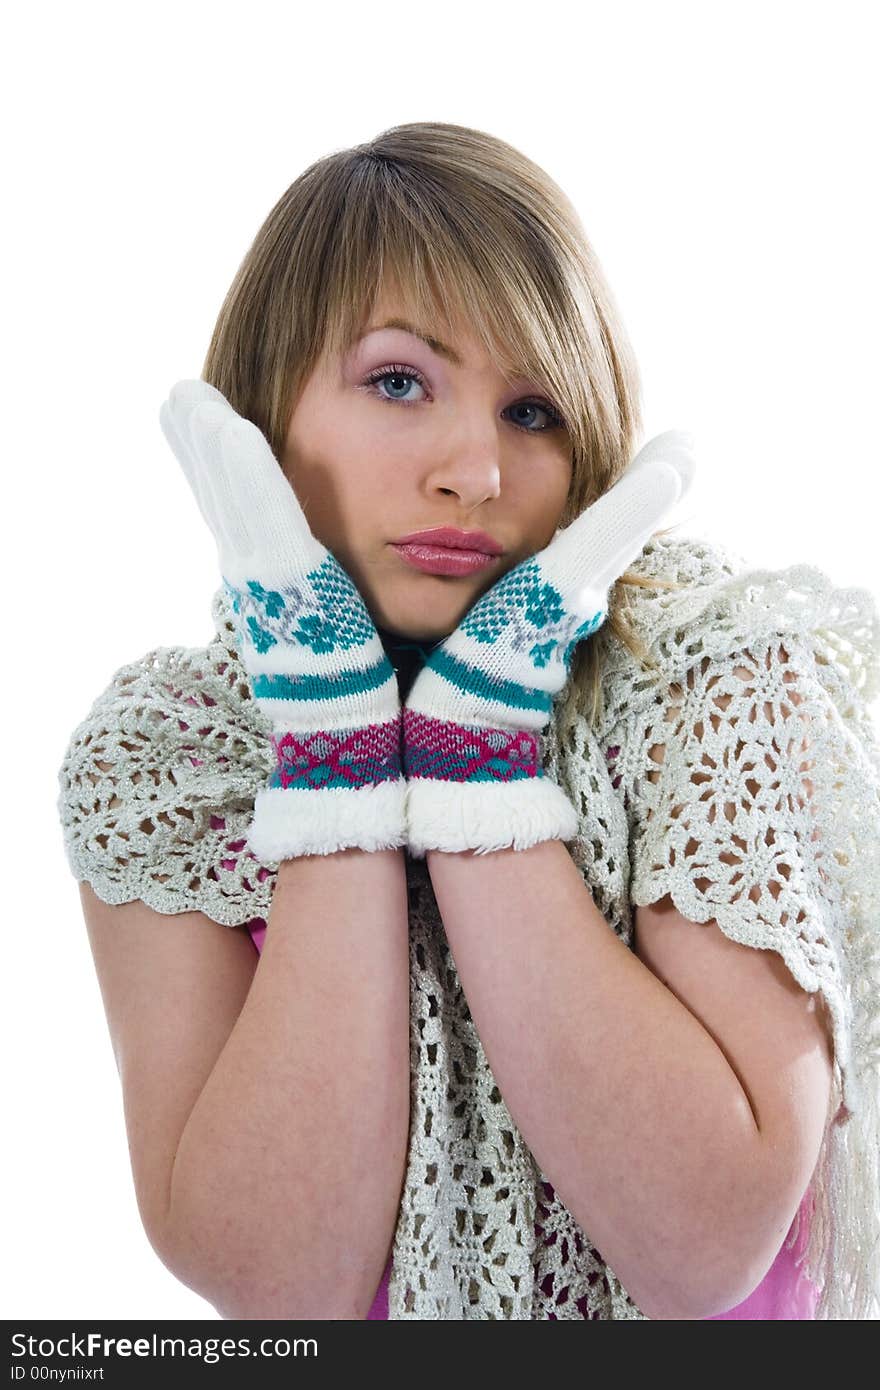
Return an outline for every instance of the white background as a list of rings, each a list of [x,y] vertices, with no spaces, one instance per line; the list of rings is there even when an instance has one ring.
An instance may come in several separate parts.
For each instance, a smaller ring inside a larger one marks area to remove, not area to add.
[[[474,126],[506,139],[548,170],[575,202],[615,294],[642,367],[646,437],[675,426],[696,435],[699,473],[683,530],[709,534],[762,565],[815,564],[837,584],[880,590],[878,563],[878,283],[876,11],[870,3],[660,3],[363,5],[177,3],[170,5],[30,4],[6,19],[2,112],[5,141],[4,287],[5,563],[11,625],[6,651],[6,882],[4,1318],[216,1318],[216,1313],[163,1267],[143,1235],[131,1181],[119,1085],[74,880],[66,865],[55,805],[58,770],[69,735],[118,667],[158,645],[204,645],[212,633],[209,604],[218,579],[215,547],[160,430],[157,411],[173,381],[199,374],[218,309],[244,253],[275,200],[312,160],[410,120],[439,120]]]

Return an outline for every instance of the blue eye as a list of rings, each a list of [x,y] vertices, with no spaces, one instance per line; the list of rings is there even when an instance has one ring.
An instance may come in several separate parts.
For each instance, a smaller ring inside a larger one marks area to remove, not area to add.
[[[366,379],[366,384],[375,383],[384,383],[388,380],[407,381],[414,381],[424,389],[424,377],[414,369],[395,365],[372,372]],[[387,401],[394,401],[404,405],[414,405],[421,402],[413,400],[407,400],[399,396],[387,396],[379,393],[377,398]]]
[[[418,370],[401,364],[393,364],[369,373],[364,384],[377,387],[380,383],[384,386],[385,381],[397,379],[398,383],[415,382],[424,389],[424,378]],[[538,434],[546,432],[550,429],[565,428],[564,422],[559,414],[548,402],[540,400],[525,400],[507,408],[511,410],[529,409],[541,411],[546,414],[551,423],[535,430],[513,419],[514,425],[525,432]],[[395,403],[405,406],[415,406],[424,402],[406,399],[402,396],[386,395],[376,390],[377,399],[390,403]]]

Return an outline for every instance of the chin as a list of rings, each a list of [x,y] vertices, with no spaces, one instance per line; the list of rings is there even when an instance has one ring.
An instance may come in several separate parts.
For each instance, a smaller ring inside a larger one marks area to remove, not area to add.
[[[410,593],[404,596],[368,605],[371,617],[378,628],[402,640],[434,642],[444,639],[457,627],[473,604],[473,599],[440,605],[436,603],[430,605],[436,612],[436,618],[432,622],[424,597]]]

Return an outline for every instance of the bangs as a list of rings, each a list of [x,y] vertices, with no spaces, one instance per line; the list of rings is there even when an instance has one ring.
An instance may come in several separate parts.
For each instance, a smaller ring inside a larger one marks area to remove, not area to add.
[[[391,199],[386,182],[373,176],[345,198],[338,222],[325,246],[324,348],[333,355],[345,353],[368,328],[381,292],[395,296],[402,315],[426,334],[452,343],[463,333],[473,334],[508,382],[527,377],[554,399],[565,422],[576,422],[586,405],[582,394],[570,387],[587,379],[576,333],[560,331],[560,325],[578,321],[562,274],[551,264],[549,244],[497,225],[500,209],[496,206],[488,227],[460,208],[427,201],[424,185],[413,200],[403,200],[400,187]]]

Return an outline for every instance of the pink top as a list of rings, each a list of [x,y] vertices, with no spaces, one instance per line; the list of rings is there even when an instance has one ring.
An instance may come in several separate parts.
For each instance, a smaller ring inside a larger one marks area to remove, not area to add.
[[[728,1311],[705,1320],[814,1320],[819,1291],[805,1276],[801,1277],[795,1261],[805,1247],[808,1237],[811,1193],[808,1189],[801,1205],[802,1221],[800,1233],[794,1249],[786,1250],[784,1242],[770,1270],[748,1298]],[[392,1261],[390,1257],[366,1320],[387,1320],[389,1315],[388,1298]],[[265,919],[255,918],[247,926],[257,951],[261,953],[267,929]]]

